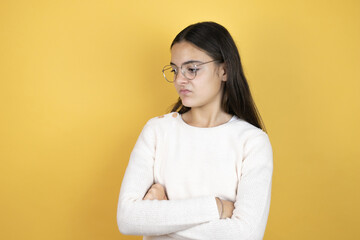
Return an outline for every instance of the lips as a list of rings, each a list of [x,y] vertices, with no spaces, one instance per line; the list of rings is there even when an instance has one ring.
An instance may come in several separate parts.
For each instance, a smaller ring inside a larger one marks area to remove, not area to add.
[[[191,93],[191,91],[186,89],[183,89],[179,91],[179,93],[185,95]]]

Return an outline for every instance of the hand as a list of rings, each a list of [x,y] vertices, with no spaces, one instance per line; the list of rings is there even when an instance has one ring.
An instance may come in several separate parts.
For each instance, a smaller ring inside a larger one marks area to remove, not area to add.
[[[168,200],[165,189],[161,184],[157,183],[151,186],[146,194],[143,199],[144,200]]]
[[[221,202],[219,198],[215,198],[216,200],[217,205],[219,213],[220,219],[230,218],[232,216],[234,208],[234,202],[229,201],[221,199]],[[222,214],[221,216],[221,212],[222,210]],[[222,201],[222,205],[221,203]]]

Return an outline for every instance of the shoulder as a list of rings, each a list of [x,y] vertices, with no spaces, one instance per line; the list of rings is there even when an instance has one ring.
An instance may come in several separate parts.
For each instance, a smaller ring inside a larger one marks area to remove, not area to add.
[[[158,131],[160,131],[172,126],[176,123],[177,119],[181,116],[176,112],[172,112],[166,114],[154,117],[148,120],[144,127],[144,129],[152,129]]]
[[[168,123],[175,122],[173,121],[179,117],[179,114],[176,112],[172,112],[163,115],[157,116],[152,118],[147,121],[146,125],[160,125]]]
[[[238,141],[242,143],[243,147],[247,148],[245,147],[260,145],[266,145],[271,148],[270,140],[268,135],[266,132],[259,128],[242,119],[235,117],[235,118],[231,125],[231,130],[232,134],[234,134],[236,139],[238,139]]]
[[[273,161],[273,151],[268,134],[261,129],[249,123],[244,120],[237,118],[232,127],[235,135],[235,137],[243,150],[243,154],[242,163],[246,159],[248,160],[244,162],[246,162],[248,166],[258,166],[260,165],[265,166],[269,169],[272,169]]]
[[[235,134],[244,136],[249,137],[261,136],[266,137],[264,136],[268,137],[267,133],[260,128],[257,127],[244,120],[234,116],[234,120],[231,125],[231,132],[232,130]]]

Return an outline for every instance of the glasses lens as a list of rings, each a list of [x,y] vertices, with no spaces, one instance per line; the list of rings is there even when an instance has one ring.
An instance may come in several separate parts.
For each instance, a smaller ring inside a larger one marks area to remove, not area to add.
[[[183,65],[183,68],[182,66],[184,73],[185,77],[190,80],[194,79],[196,77],[196,73],[198,69],[194,63],[191,63]]]
[[[168,82],[173,82],[175,78],[176,69],[169,65],[163,68],[163,74],[165,78]]]

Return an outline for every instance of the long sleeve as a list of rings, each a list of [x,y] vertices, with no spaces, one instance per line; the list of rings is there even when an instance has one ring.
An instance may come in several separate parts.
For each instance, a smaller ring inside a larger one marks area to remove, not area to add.
[[[179,231],[170,235],[171,237],[185,239],[223,239],[254,240],[258,240],[263,238],[267,221],[270,205],[273,164],[272,148],[269,140],[267,134],[263,133],[247,139],[244,143],[244,154],[241,165],[241,171],[238,170],[239,179],[235,204],[235,209],[231,218],[220,220],[213,220],[206,223],[191,227],[185,230]]]
[[[154,121],[150,120],[145,126],[138,139],[130,156],[130,159],[121,186],[117,212],[117,221],[119,229],[123,234],[144,235],[162,235],[180,231],[199,224],[218,219],[219,216],[214,196],[209,196],[180,200],[168,200],[164,201],[152,200],[142,200],[148,189],[154,182],[154,164],[156,152],[156,145],[157,137]]]

